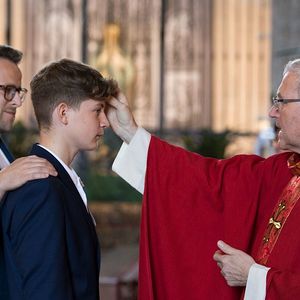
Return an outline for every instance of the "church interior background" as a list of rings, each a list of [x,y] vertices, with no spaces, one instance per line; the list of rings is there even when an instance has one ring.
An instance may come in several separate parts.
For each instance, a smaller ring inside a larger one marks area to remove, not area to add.
[[[258,119],[267,114],[270,98],[270,13],[271,0],[167,0],[130,0],[0,0],[1,23],[0,36],[0,43],[8,42],[24,51],[24,60],[22,67],[24,74],[24,85],[27,86],[33,74],[48,61],[64,57],[82,60],[92,65],[105,75],[116,77],[129,99],[138,123],[153,131],[212,129],[218,131],[227,129],[245,133],[255,134],[260,129]],[[32,126],[33,118],[30,100],[26,102],[19,116],[27,125]]]
[[[116,78],[129,100],[138,124],[153,132],[178,143],[178,137],[184,134],[195,134],[206,128],[220,133],[226,130],[237,133],[233,143],[229,145],[227,155],[243,152],[253,152],[257,134],[272,126],[266,117],[269,108],[271,96],[276,92],[271,70],[275,69],[279,75],[287,58],[300,53],[297,47],[300,22],[288,15],[298,12],[291,5],[296,5],[296,1],[266,0],[99,0],[0,0],[0,44],[8,43],[24,52],[24,59],[21,65],[23,73],[23,85],[28,88],[31,77],[47,62],[64,57],[75,59],[92,65],[104,75]],[[140,206],[119,206],[110,213],[108,207],[103,204],[97,224],[102,235],[102,245],[110,249],[128,236],[137,243]],[[120,276],[115,279],[109,260],[119,267],[123,265],[122,271],[118,270],[116,274],[126,274],[127,278],[135,278],[137,250],[131,252],[127,248],[125,256],[118,249],[115,255],[103,257],[102,276],[102,286],[120,283],[119,288],[103,294],[102,299],[135,299],[135,287],[133,279],[122,295]],[[36,126],[29,97],[18,113],[18,117],[28,129]],[[290,45],[289,52],[276,51],[286,44]],[[286,30],[292,29],[289,35],[280,33],[280,26]],[[102,154],[106,156],[109,149],[102,146]],[[107,223],[113,224],[115,232],[106,227]],[[289,27],[286,20],[293,20],[294,27]],[[129,215],[124,223],[123,211]],[[127,265],[131,272],[124,272]],[[279,34],[274,36],[274,27]],[[97,215],[96,206],[91,205]],[[110,168],[111,160],[105,167]],[[95,185],[99,190],[99,180]],[[111,189],[116,189],[115,181]],[[118,259],[124,257],[122,264]],[[128,226],[128,233],[124,233]]]

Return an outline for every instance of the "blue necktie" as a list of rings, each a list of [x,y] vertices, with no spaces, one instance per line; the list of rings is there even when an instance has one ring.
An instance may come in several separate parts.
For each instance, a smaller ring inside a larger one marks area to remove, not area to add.
[[[10,151],[8,149],[6,145],[2,139],[1,137],[0,140],[0,148],[3,152],[6,157],[9,161],[10,163],[14,161],[14,158]]]

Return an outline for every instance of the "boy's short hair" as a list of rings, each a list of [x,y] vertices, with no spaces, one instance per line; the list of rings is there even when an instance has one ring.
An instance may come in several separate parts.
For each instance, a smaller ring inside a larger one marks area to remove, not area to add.
[[[96,70],[85,64],[68,59],[60,59],[62,60],[52,62],[39,71],[33,78],[30,84],[31,88],[31,97],[37,121],[38,121],[39,128],[49,128],[52,122],[52,113],[59,103],[64,102],[68,105],[74,108],[78,108],[82,102],[88,99],[98,100],[104,101],[118,94],[119,90],[116,80],[110,79],[106,79]]]
[[[10,46],[6,45],[0,45],[0,59],[3,58],[8,60],[16,64],[19,64],[22,59],[23,55],[23,54],[21,51],[17,50]]]

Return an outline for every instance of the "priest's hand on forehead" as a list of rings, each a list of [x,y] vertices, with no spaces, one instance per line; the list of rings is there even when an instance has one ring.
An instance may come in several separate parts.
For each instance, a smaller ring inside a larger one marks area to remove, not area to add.
[[[107,103],[107,109],[106,114],[109,121],[110,125],[113,130],[121,139],[127,143],[129,143],[133,137],[136,132],[138,127],[135,121],[127,100],[124,94],[120,93],[116,97],[112,97]]]

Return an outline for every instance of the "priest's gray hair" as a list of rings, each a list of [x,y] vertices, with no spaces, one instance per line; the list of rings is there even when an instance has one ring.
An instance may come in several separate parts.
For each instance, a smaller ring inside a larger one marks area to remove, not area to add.
[[[298,91],[299,96],[300,94],[300,59],[298,58],[299,59],[292,60],[287,63],[285,67],[283,72],[283,76],[288,72],[290,72],[295,74],[297,75]]]

